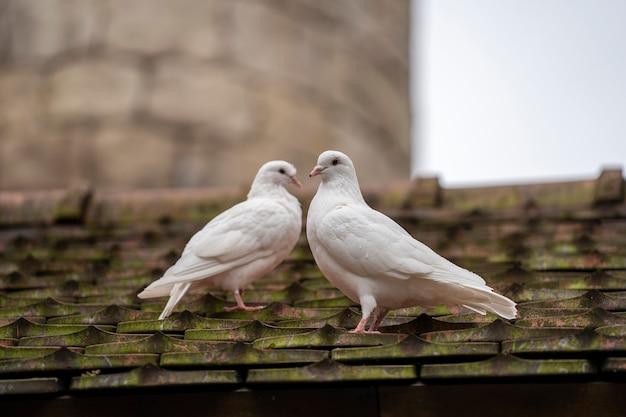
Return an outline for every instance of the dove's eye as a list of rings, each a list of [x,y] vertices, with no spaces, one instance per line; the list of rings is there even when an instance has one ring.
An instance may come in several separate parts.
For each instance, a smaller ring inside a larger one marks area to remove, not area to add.
[[[281,174],[285,174],[285,170],[282,168],[280,168],[278,172]]]
[[[337,159],[335,159],[332,161],[332,165],[335,166],[339,163],[339,160]]]

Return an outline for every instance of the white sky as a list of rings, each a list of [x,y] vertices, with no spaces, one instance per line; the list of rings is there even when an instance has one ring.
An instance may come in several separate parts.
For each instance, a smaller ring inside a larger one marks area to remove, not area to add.
[[[626,0],[414,0],[413,66],[414,134],[413,173],[437,173],[445,185],[481,183],[517,182],[598,175],[601,165],[626,165]]]

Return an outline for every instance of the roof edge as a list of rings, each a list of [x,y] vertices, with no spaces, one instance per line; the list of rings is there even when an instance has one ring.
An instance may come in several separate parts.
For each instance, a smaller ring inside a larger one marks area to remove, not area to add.
[[[62,223],[113,224],[136,222],[204,221],[244,198],[247,191],[239,187],[207,187],[203,188],[116,190],[91,190],[87,188],[39,191],[0,191],[0,227],[30,226]],[[391,182],[384,185],[370,185],[363,187],[364,197],[373,206],[383,210],[440,208],[464,211],[487,210],[508,210],[516,208],[588,208],[621,205],[626,203],[623,173],[621,168],[604,169],[596,179],[541,183],[459,188],[442,188],[438,177],[418,177],[410,181]],[[296,194],[306,208],[316,189],[310,186]]]

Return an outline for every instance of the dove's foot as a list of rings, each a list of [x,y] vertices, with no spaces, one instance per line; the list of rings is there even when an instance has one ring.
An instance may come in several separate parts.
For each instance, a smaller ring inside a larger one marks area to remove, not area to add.
[[[359,322],[357,326],[352,330],[348,332],[350,333],[366,333],[366,329],[365,328],[368,318],[369,317],[365,316]]]
[[[381,333],[377,330],[388,312],[388,309],[382,308],[376,308],[374,311],[374,318],[367,332],[366,333],[378,334]]]
[[[457,305],[449,305],[447,307],[449,311],[452,315],[459,315],[461,310],[459,306]]]
[[[244,302],[242,298],[241,294],[239,290],[238,290],[234,292],[236,303],[236,305],[235,306],[227,307],[224,308],[224,311],[228,312],[235,311],[256,311],[261,309],[265,307],[266,306],[247,306]]]

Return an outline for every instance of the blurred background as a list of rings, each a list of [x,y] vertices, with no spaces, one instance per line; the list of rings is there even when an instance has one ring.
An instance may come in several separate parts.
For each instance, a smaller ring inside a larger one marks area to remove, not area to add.
[[[444,185],[533,181],[597,175],[602,165],[624,165],[626,157],[626,2],[619,0],[475,0],[469,1],[437,0],[177,0],[0,0],[0,189],[41,189],[90,185],[99,188],[187,187],[248,184],[260,164],[272,158],[294,161],[304,176],[321,151],[334,147],[352,155],[363,183],[384,182],[416,175],[439,175]]]
[[[409,46],[410,12],[409,1],[257,0],[0,0],[0,188],[5,189],[27,189],[90,185],[101,188],[184,187],[224,184],[248,184],[260,165],[270,159],[290,159],[306,176],[321,151],[331,148],[343,149],[370,169],[361,173],[365,182],[410,176]]]

